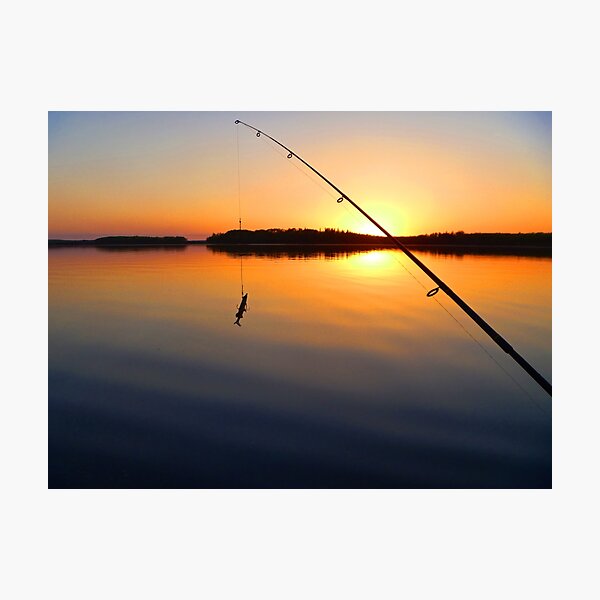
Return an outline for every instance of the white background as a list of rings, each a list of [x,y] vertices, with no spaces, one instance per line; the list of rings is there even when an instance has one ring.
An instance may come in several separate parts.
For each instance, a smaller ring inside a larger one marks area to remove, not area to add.
[[[3,598],[460,598],[598,598],[598,396],[596,237],[598,230],[598,20],[590,3],[509,2],[421,2],[417,3],[281,2],[222,3],[180,2],[120,2],[15,3],[3,9],[1,121],[3,387],[0,444],[2,464],[1,593]],[[157,110],[553,110],[554,333],[553,490],[531,491],[121,491],[60,491],[47,488],[47,110]]]

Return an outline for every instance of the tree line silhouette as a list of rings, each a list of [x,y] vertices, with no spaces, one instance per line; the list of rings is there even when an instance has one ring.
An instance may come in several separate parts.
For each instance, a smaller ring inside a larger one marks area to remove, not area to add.
[[[346,230],[327,228],[320,230],[304,228],[292,228],[288,229],[273,228],[256,230],[231,230],[225,233],[214,233],[205,240],[208,245],[257,244],[304,244],[311,245],[326,244],[391,246],[392,242],[388,237],[356,233]],[[539,246],[548,247],[552,245],[552,233],[466,233],[462,231],[453,231],[418,235],[414,236],[398,236],[397,239],[404,243],[416,245],[495,246]]]

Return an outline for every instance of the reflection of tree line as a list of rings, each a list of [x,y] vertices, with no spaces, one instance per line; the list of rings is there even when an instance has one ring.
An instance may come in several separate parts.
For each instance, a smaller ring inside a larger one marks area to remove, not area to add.
[[[281,258],[302,259],[311,258],[334,259],[345,258],[358,253],[366,253],[378,248],[375,247],[351,248],[342,246],[322,248],[312,245],[308,246],[296,245],[287,246],[285,245],[277,245],[276,247],[262,246],[258,245],[252,247],[236,245],[211,245],[207,247],[214,253],[223,253],[233,257],[248,256],[258,257]]]
[[[226,254],[233,257],[248,256],[258,257],[298,259],[317,258],[333,260],[343,258],[362,253],[366,253],[376,250],[390,249],[389,246],[329,246],[325,248],[313,245],[309,246],[295,245],[288,246],[282,245],[271,246],[217,245],[209,245],[208,248],[213,252]],[[551,248],[519,247],[442,247],[410,245],[411,249],[435,255],[461,256],[468,255],[526,256],[539,257],[551,257]]]
[[[96,246],[96,249],[102,252],[145,252],[149,251],[172,252],[182,252],[187,249],[187,245],[158,245],[160,244],[152,245],[141,245],[137,246],[133,245],[129,246],[125,245],[121,246],[116,245],[114,246],[109,245],[103,246]]]

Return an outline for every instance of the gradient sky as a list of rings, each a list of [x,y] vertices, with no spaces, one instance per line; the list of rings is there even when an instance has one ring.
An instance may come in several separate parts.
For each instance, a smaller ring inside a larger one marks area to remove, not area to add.
[[[233,123],[237,117],[274,136],[312,164],[394,234],[403,235],[458,230],[469,232],[510,232],[551,231],[551,112],[234,112],[49,112],[49,238],[93,238],[104,235],[184,235],[193,240],[238,227],[239,203],[244,228],[293,227],[331,227],[376,234],[378,230],[345,203],[337,204],[335,193],[322,182],[313,182],[297,161],[280,156],[267,139]],[[238,201],[238,136],[240,160],[240,192]]]

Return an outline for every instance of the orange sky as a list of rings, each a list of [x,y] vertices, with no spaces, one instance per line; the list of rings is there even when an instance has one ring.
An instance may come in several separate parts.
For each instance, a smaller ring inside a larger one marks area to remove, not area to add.
[[[280,156],[267,139],[233,123],[237,117],[281,140],[330,179],[392,233],[402,235],[457,230],[490,232],[551,231],[551,113],[496,113],[275,112],[241,113],[215,112],[49,113],[49,238],[91,238],[109,234],[184,235],[192,239],[238,227],[239,203],[245,229],[276,227],[332,227],[376,234],[374,227],[346,203],[336,204],[337,194],[322,182],[315,183],[298,161]],[[238,135],[240,160],[240,194],[238,203]]]

